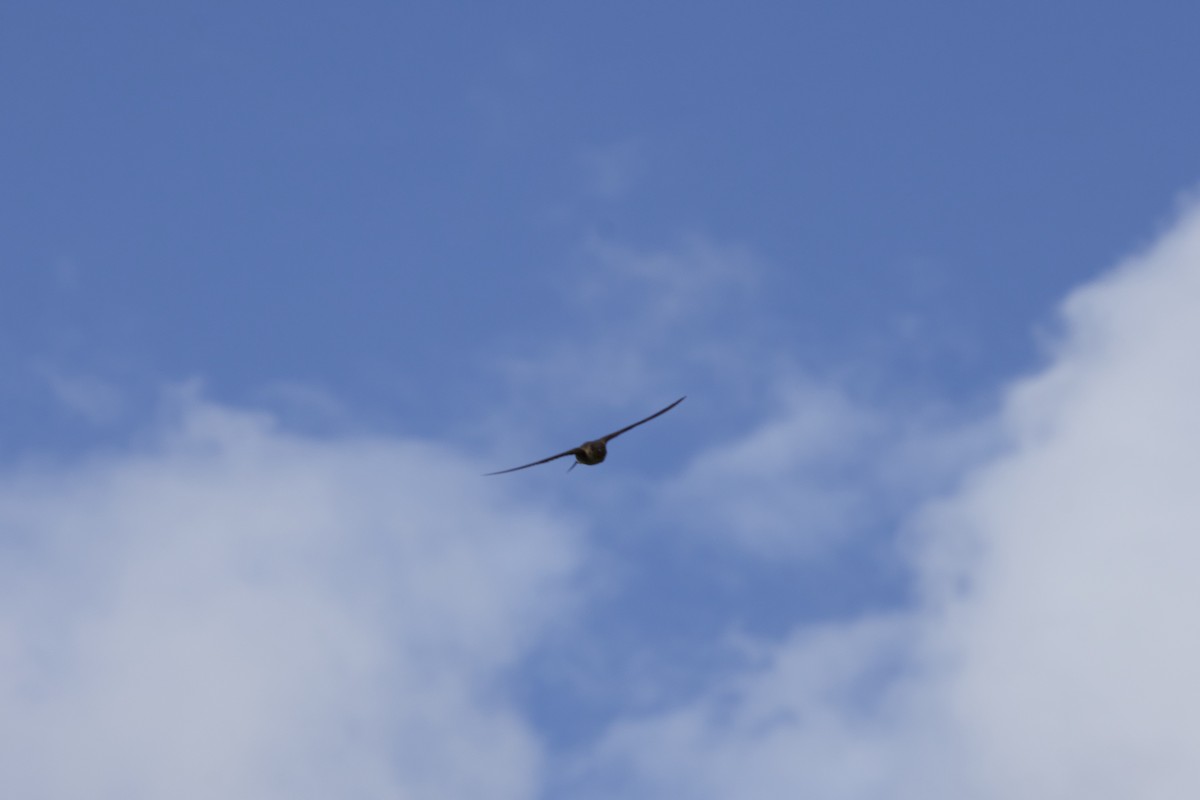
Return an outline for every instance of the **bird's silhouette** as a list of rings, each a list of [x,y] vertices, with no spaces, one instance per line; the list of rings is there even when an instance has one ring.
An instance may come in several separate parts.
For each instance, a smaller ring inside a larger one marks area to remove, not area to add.
[[[684,400],[685,395],[664,408],[641,420],[600,438],[586,442],[579,446],[549,457],[520,466],[485,474],[487,476],[502,474],[525,469],[564,457],[573,455],[575,459],[568,471],[578,464],[595,465],[604,461],[607,454],[607,443],[618,436],[667,412]]]

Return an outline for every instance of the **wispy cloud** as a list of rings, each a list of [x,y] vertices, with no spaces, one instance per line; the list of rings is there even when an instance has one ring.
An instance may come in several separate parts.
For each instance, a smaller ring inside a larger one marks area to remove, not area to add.
[[[503,410],[506,431],[531,408],[539,428],[560,414],[580,418],[580,408],[597,405],[634,415],[652,401],[665,403],[679,394],[692,395],[685,410],[674,419],[686,434],[661,441],[687,444],[670,450],[679,470],[653,492],[654,526],[715,537],[765,557],[813,556],[866,530],[895,523],[895,516],[923,496],[947,486],[957,472],[989,451],[989,427],[914,399],[905,403],[880,399],[854,379],[855,365],[845,365],[842,374],[816,373],[791,352],[791,342],[777,338],[763,302],[775,269],[749,247],[686,235],[668,246],[645,248],[594,236],[583,241],[567,298],[579,321],[563,337],[506,361],[502,369],[520,408]],[[566,447],[571,440],[550,440],[541,449]],[[610,410],[606,417],[614,428],[623,417]],[[599,426],[574,435],[597,435],[609,428]]]
[[[690,235],[682,238],[672,247],[652,249],[635,248],[623,243],[596,236],[589,237],[584,244],[585,260],[590,266],[576,285],[581,299],[598,319],[603,319],[607,308],[627,309],[637,314],[643,324],[656,324],[662,327],[697,321],[703,315],[721,314],[724,309],[737,308],[758,287],[765,264],[746,247],[715,242],[705,237]]]
[[[689,392],[688,383],[699,378],[713,387],[725,386],[734,395],[754,394],[745,376],[760,377],[775,366],[747,356],[763,336],[751,312],[767,266],[746,247],[715,242],[702,236],[685,236],[667,246],[644,248],[593,236],[583,240],[562,285],[563,302],[571,309],[572,323],[562,334],[499,361],[496,368],[513,404],[501,409],[505,430],[521,424],[521,417],[536,408],[536,422],[543,430],[557,408],[578,418],[580,409],[595,405],[610,413],[618,423],[623,416],[637,413],[649,403],[666,402]]]
[[[624,140],[612,143],[584,148],[578,158],[583,173],[584,185],[590,193],[604,200],[616,200],[626,195],[635,184],[644,166],[640,145],[634,140]]]
[[[44,381],[57,404],[69,413],[79,416],[92,424],[102,424],[114,422],[123,411],[124,399],[120,390],[112,383],[91,375],[70,372],[46,362],[35,364],[35,371],[39,378]]]
[[[876,507],[865,494],[879,490],[868,478],[863,456],[871,442],[880,442],[879,420],[840,391],[828,385],[794,384],[784,393],[779,406],[766,421],[731,441],[704,442],[685,469],[666,486],[660,497],[667,514],[686,521],[686,530],[724,537],[750,549],[771,555],[810,553],[865,521],[868,509]]]

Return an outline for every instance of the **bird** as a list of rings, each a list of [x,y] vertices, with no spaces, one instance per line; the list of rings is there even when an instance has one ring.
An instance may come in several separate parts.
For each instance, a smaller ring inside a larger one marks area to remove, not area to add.
[[[607,443],[613,439],[671,410],[685,399],[686,395],[681,397],[662,409],[641,420],[600,438],[586,442],[579,446],[546,458],[520,466],[484,474],[488,476],[509,473],[546,463],[567,456],[574,456],[575,460],[568,469],[569,471],[579,464],[590,465],[595,465],[604,461],[607,454]]]

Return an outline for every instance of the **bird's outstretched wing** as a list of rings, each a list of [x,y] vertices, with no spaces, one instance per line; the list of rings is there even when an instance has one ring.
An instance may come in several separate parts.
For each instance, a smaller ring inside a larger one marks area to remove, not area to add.
[[[626,432],[651,420],[665,413],[673,408],[683,401],[687,396],[683,396],[678,399],[666,407],[643,419],[605,436],[600,439],[600,441],[607,442]]]
[[[490,473],[485,473],[485,476],[497,475],[516,471],[545,463],[570,455],[574,455],[578,452],[579,448],[574,448],[555,455],[536,461],[520,466]]]

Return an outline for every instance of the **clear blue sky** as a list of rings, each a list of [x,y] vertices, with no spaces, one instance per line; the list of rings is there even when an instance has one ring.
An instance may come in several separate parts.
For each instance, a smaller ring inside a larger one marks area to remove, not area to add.
[[[52,734],[54,713],[28,696],[74,696],[100,732],[123,656],[142,664],[206,664],[204,690],[228,697],[291,660],[316,666],[294,678],[294,696],[327,698],[304,716],[334,731],[328,740],[269,735],[274,705],[250,706],[251,732],[232,744],[222,733],[245,719],[204,715],[197,726],[223,755],[208,762],[146,712],[124,750],[90,778],[144,796],[175,796],[171,775],[191,774],[225,796],[286,796],[300,784],[350,796],[480,797],[447,767],[467,757],[501,796],[705,796],[686,782],[712,764],[711,796],[878,796],[870,781],[811,783],[752,754],[757,735],[736,738],[741,703],[854,720],[861,703],[891,721],[899,674],[919,673],[942,599],[936,574],[947,558],[981,582],[991,567],[945,543],[944,506],[978,508],[977,536],[1004,527],[971,492],[1041,435],[1027,404],[1068,402],[1040,385],[1128,333],[1121,298],[1061,306],[1083,286],[1122,296],[1109,270],[1134,256],[1150,276],[1197,264],[1154,242],[1186,240],[1200,167],[1200,10],[1188,3],[491,4],[46,2],[0,7],[0,552],[9,595],[30,611],[6,617],[0,659],[33,683],[0,689],[11,735],[74,763],[86,743]],[[972,773],[934,786],[877,724],[859,740],[802,731],[782,749],[808,764],[836,745],[925,796],[971,791]],[[613,445],[608,463],[563,474],[565,462],[484,480],[479,473],[526,462],[619,427],[686,393],[685,404]],[[155,659],[159,629],[130,610],[158,604],[178,636],[197,629],[199,656]],[[146,666],[152,691],[126,686],[131,705],[154,709],[192,691]],[[31,759],[12,789],[84,797]],[[790,659],[862,670],[854,691],[784,667]],[[367,662],[380,693],[340,694],[335,677]],[[344,636],[370,655],[327,663],[311,643]],[[930,740],[959,724],[993,742],[992,716],[918,726]],[[1013,765],[1007,796],[1046,796],[1046,786]],[[262,748],[324,765],[309,780],[272,762]],[[203,633],[260,614],[264,628],[210,640]],[[706,737],[678,733],[703,714],[729,718]],[[637,743],[673,742],[661,760],[642,764]],[[380,620],[426,616],[428,625],[397,632]],[[136,754],[180,766],[148,777]],[[1187,297],[1192,283],[1163,281],[1162,297]],[[510,742],[459,753],[446,741]],[[389,564],[408,589],[386,588]],[[310,613],[328,627],[293,628]],[[919,691],[952,693],[929,677]]]

